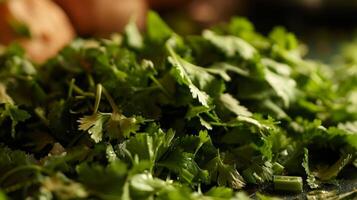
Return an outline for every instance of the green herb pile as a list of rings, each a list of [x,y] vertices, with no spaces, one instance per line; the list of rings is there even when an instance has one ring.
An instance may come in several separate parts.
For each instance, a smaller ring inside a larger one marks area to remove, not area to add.
[[[24,58],[22,49],[13,45],[2,51],[0,57],[0,199],[80,199],[131,200],[152,199],[173,200],[274,199],[271,195],[300,194],[316,190],[309,198],[316,198],[328,195],[332,198],[351,198],[357,189],[343,192],[320,191],[330,185],[339,186],[340,182],[356,173],[357,125],[357,56],[347,48],[338,65],[331,67],[318,62],[302,58],[306,48],[297,41],[294,35],[281,28],[275,28],[267,37],[257,33],[250,22],[241,18],[235,18],[228,24],[215,27],[195,36],[181,36],[174,33],[154,12],[148,14],[147,30],[142,35],[133,23],[129,24],[123,34],[114,36],[110,39],[75,40],[55,57],[42,66],[36,66]]]

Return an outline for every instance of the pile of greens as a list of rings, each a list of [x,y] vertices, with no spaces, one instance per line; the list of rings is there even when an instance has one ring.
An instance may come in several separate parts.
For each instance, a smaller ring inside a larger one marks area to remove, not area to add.
[[[77,39],[44,65],[36,66],[26,59],[22,50],[15,44],[1,51],[0,59],[0,199],[112,199],[135,200],[139,199],[186,200],[251,199],[278,199],[274,195],[302,194],[310,199],[325,198],[353,198],[356,192],[356,184],[349,191],[325,189],[331,185],[339,188],[340,181],[347,181],[357,170],[357,56],[347,49],[340,58],[338,66],[330,67],[318,62],[302,59],[306,48],[297,41],[294,35],[280,27],[276,28],[266,37],[256,32],[250,22],[242,18],[233,18],[229,24],[220,25],[195,36],[181,36],[174,33],[154,12],[148,14],[147,30],[143,35],[138,31],[134,23],[130,23],[122,35],[116,35],[109,39]]]

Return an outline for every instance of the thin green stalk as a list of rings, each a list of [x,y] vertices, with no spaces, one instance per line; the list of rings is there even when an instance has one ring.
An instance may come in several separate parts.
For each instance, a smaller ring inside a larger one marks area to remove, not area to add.
[[[112,108],[114,112],[119,113],[121,113],[120,109],[119,109],[114,100],[105,88],[103,86],[103,92],[108,101]]]
[[[75,79],[73,78],[72,78],[69,85],[68,95],[67,99],[68,97],[68,99],[72,97],[73,93],[73,88],[75,83]]]
[[[96,96],[92,93],[83,91],[82,89],[77,86],[78,85],[73,84],[73,91],[80,95],[85,96],[93,97]]]
[[[94,107],[93,114],[97,113],[98,111],[101,99],[103,88],[101,84],[98,84],[97,87],[96,91],[96,95]]]
[[[159,88],[167,97],[170,97],[170,94],[163,86],[155,77],[151,75],[150,78]]]
[[[87,74],[88,81],[90,88],[94,88],[95,86],[95,82],[92,75],[88,73]]]

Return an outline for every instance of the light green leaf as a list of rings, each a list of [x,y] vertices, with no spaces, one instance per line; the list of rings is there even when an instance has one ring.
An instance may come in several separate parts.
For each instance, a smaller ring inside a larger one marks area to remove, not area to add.
[[[235,167],[236,166],[224,164],[222,159],[221,159],[219,155],[213,159],[207,163],[205,169],[209,170],[211,182],[212,181],[217,181],[218,185],[221,186],[228,186],[233,188],[234,189],[240,189],[244,187],[245,186],[245,182],[243,178],[239,173]]]
[[[127,138],[131,135],[130,134],[134,133],[140,128],[140,124],[144,121],[144,119],[140,117],[129,117],[129,118],[117,112],[113,112],[110,117],[106,125],[106,129],[108,133],[108,136],[113,139],[120,139]]]
[[[7,94],[6,90],[6,86],[4,84],[0,83],[0,104],[4,104],[9,103],[7,104],[12,104],[14,103],[12,98]]]
[[[307,180],[306,180],[311,189],[314,189],[319,187],[319,185],[317,183],[315,176],[311,173],[309,163],[309,153],[308,149],[305,148],[304,151],[304,156],[303,160],[302,165],[304,168],[307,176]]]
[[[219,49],[228,57],[233,57],[237,55],[241,56],[242,58],[246,60],[250,60],[254,58],[256,56],[257,52],[254,47],[242,39],[238,37],[232,36],[220,36],[211,31],[207,30],[206,29],[203,33],[203,37],[210,42]]]
[[[157,178],[154,178],[151,174],[147,173],[143,173],[145,174],[138,174],[133,176],[130,181],[131,196],[135,199],[147,198],[151,197],[153,198],[155,194],[158,194],[164,190],[168,191],[173,190],[175,189],[173,185],[169,182],[167,182]]]
[[[185,152],[179,149],[176,150],[168,155],[167,159],[163,160],[164,161],[159,162],[159,166],[165,167],[166,168],[176,173],[180,178],[181,182],[187,183],[189,184],[193,184],[193,182],[206,182],[206,181],[208,177],[208,173],[206,170],[202,170],[195,161],[194,158],[194,154]]]
[[[134,18],[132,19],[131,19],[129,23],[125,28],[125,35],[124,35],[126,39],[129,46],[135,49],[140,49],[143,47],[144,43],[143,44],[143,39],[139,31]]]
[[[79,128],[77,129],[84,131],[88,131],[88,132],[93,140],[97,143],[99,143],[103,138],[103,128],[105,123],[109,118],[110,116],[103,114],[99,113],[95,113],[95,114],[83,117],[78,120],[79,124]]]
[[[204,87],[211,81],[214,80],[214,77],[199,67],[192,64],[188,62],[182,58],[177,55],[172,48],[168,45],[168,49],[170,54],[169,61],[172,65],[173,66],[171,72],[171,73],[180,84],[183,84],[189,87],[191,93],[193,98],[198,99],[198,100],[203,106],[208,107],[211,101],[210,97],[209,96],[206,92],[200,90],[193,82],[192,78],[198,77],[199,75],[198,82],[199,86],[203,88]]]
[[[147,33],[150,40],[154,42],[164,42],[172,36],[173,32],[168,26],[160,17],[156,12],[150,11],[149,12],[147,16]]]
[[[241,103],[231,95],[227,93],[223,94],[222,94],[219,99],[222,104],[224,107],[238,116],[252,117],[252,113],[245,107],[239,104]]]
[[[133,159],[136,155],[140,161],[146,160],[150,162],[152,168],[155,163],[167,150],[171,144],[175,134],[172,130],[167,131],[166,133],[159,129],[152,134],[145,133],[137,134],[126,141],[122,144],[120,146],[123,158],[126,157],[126,154],[130,154],[130,159]]]
[[[269,70],[266,70],[266,77],[265,77],[267,81],[274,90],[279,97],[283,100],[284,104],[285,107],[289,107],[290,103],[295,100],[296,94],[296,84],[295,80],[291,79],[292,78],[282,76],[275,73]]]

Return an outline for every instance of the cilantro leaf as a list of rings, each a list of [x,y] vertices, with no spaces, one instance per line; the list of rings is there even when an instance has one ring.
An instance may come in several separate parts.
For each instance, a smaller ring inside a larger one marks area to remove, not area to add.
[[[250,60],[254,58],[257,54],[256,50],[248,43],[242,39],[238,37],[230,36],[220,36],[211,31],[207,30],[203,32],[203,37],[207,40],[209,41],[218,48],[222,50],[224,54],[228,57],[233,57],[236,55],[242,56],[241,57],[246,60]]]
[[[137,134],[133,137],[126,141],[122,144],[120,144],[119,149],[121,156],[124,157],[130,156],[130,160],[134,162],[134,157],[137,156],[140,161],[146,160],[149,161],[152,168],[154,165],[168,149],[173,139],[174,135],[174,131],[169,131],[166,133],[159,129],[156,133],[150,134]]]
[[[169,61],[172,65],[173,67],[171,71],[171,73],[180,84],[184,84],[185,85],[189,88],[193,98],[198,99],[198,101],[204,106],[208,108],[211,100],[209,96],[206,92],[202,91],[194,84],[192,79],[190,75],[190,72],[196,71],[193,69],[199,69],[198,67],[188,62],[177,55],[169,45],[168,49],[170,53]],[[203,87],[207,84],[208,81],[212,81],[214,79],[211,75],[207,73],[202,73],[204,74],[196,74],[194,75],[199,75],[203,77],[199,78],[200,82],[200,86]]]
[[[163,42],[168,39],[169,39],[173,32],[159,16],[158,14],[152,11],[151,10],[148,14],[147,18],[147,27],[148,37],[151,41],[156,42]]]
[[[135,133],[140,127],[139,125],[145,120],[141,117],[126,117],[123,115],[119,113],[115,112],[113,112],[110,117],[106,124],[106,129],[110,138],[114,139],[118,139],[127,138],[129,137],[131,133]]]
[[[87,189],[89,193],[95,196],[99,197],[103,199],[116,199],[121,198],[125,182],[126,176],[126,169],[127,171],[126,165],[118,161],[113,163],[112,163],[106,167],[97,164],[91,165],[84,163],[76,167],[76,170],[79,176],[79,180]]]
[[[275,73],[268,70],[266,73],[266,79],[267,81],[274,90],[279,97],[283,100],[284,104],[285,107],[289,107],[290,103],[290,102],[295,100],[296,87],[296,83],[293,79],[286,77],[281,76]]]
[[[133,18],[125,28],[125,35],[124,35],[129,47],[131,47],[135,49],[139,49],[143,48],[144,42],[143,44],[143,39],[137,27],[134,19]]]
[[[159,162],[158,165],[166,168],[176,173],[181,181],[185,183],[193,184],[193,181],[197,181],[198,180],[201,182],[206,182],[208,174],[208,172],[204,170],[200,169],[200,168],[194,160],[194,154],[185,152],[179,149],[177,149],[177,150],[169,154],[167,158],[166,159]]]
[[[79,124],[79,130],[85,131],[89,131],[88,132],[93,140],[97,143],[103,140],[103,128],[106,121],[107,121],[109,117],[110,116],[99,113],[95,113],[95,114],[83,117],[78,120]]]
[[[10,104],[14,104],[14,103],[11,97],[7,94],[5,85],[0,83],[0,103],[2,104],[6,104],[6,103]]]
[[[157,178],[152,177],[152,176],[153,175],[145,173],[147,174],[138,174],[131,178],[130,183],[131,196],[136,199],[143,198],[153,197],[158,194],[159,194],[164,190],[174,190],[174,186],[169,183]]]
[[[221,187],[214,187],[209,190],[209,191],[204,194],[211,197],[220,198],[227,198],[227,199],[231,197],[232,197],[233,193],[233,192],[231,188]]]
[[[302,165],[304,168],[307,176],[307,180],[306,180],[311,189],[317,188],[319,187],[318,182],[317,182],[315,177],[310,170],[309,163],[308,149],[305,148],[304,151],[304,156]]]
[[[272,180],[273,176],[273,172],[274,174],[272,167],[273,166],[271,162],[264,159],[260,157],[254,157],[252,161],[251,166],[244,170],[242,174],[245,179],[248,183],[252,183],[259,184]]]
[[[235,167],[235,166],[228,165],[223,163],[223,161],[219,155],[218,156],[214,158],[210,161],[207,163],[206,168],[210,173],[210,180],[213,181],[217,181],[218,185],[221,186],[227,186],[231,187],[235,189],[240,189],[245,186],[245,182],[243,178],[239,173]]]
[[[23,122],[30,118],[31,116],[28,112],[19,108],[18,107],[18,106],[11,104],[7,103],[3,106],[5,107],[2,111],[0,108],[0,123],[2,123],[6,118],[10,118],[11,120],[11,135],[14,139],[16,135],[16,126],[19,122]]]
[[[241,105],[240,105],[239,101],[234,98],[234,97],[229,94],[226,93],[221,95],[219,100],[223,105],[225,107],[232,112],[238,116],[252,117],[252,113],[245,107]]]

